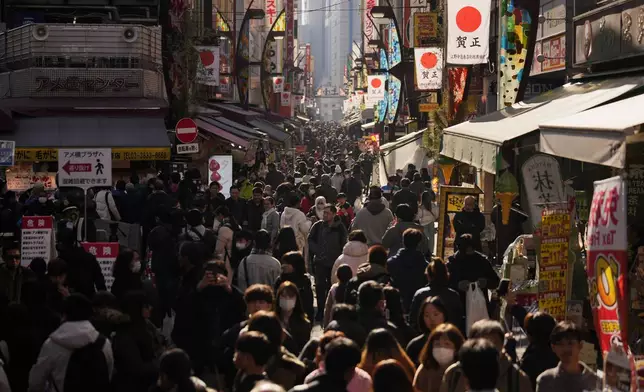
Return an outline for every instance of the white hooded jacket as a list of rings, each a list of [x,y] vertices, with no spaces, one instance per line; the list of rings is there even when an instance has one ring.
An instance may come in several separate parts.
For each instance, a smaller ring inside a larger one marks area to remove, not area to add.
[[[280,218],[280,228],[287,226],[292,227],[295,232],[296,239],[298,247],[301,251],[303,251],[307,243],[308,234],[311,227],[311,222],[308,220],[303,212],[296,208],[286,206]]]
[[[64,382],[68,363],[74,350],[85,346],[97,340],[99,333],[92,325],[89,321],[76,321],[74,322],[65,322],[55,331],[49,337],[42,346],[36,363],[32,368],[29,375],[29,392],[43,392],[48,381],[53,380],[56,385],[55,391],[64,392]],[[103,350],[108,368],[108,373],[111,379],[113,373],[114,363],[112,349],[110,341],[106,338]]]
[[[357,270],[360,265],[368,262],[368,245],[359,241],[350,241],[344,245],[343,252],[336,260],[332,268],[331,277],[332,283],[339,283],[336,274],[340,265],[347,264],[351,267],[354,276],[356,276]]]
[[[100,218],[100,219],[107,220],[120,221],[121,217],[112,194],[110,190],[101,190],[96,194],[95,199],[96,207],[96,211]]]

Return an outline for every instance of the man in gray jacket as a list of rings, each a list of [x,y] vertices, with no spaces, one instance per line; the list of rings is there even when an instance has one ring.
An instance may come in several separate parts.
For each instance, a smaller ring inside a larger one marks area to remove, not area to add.
[[[382,203],[382,192],[378,189],[370,189],[367,205],[357,213],[350,230],[362,230],[367,238],[368,246],[381,243],[383,237],[393,220],[393,213]]]
[[[323,219],[315,223],[311,229],[308,238],[309,249],[313,259],[313,264],[315,271],[316,291],[318,307],[318,314],[315,316],[321,321],[323,317],[327,294],[331,285],[331,271],[336,259],[342,254],[344,245],[346,244],[348,235],[347,230],[337,214],[337,208],[332,204],[327,204],[324,209],[323,214]]]
[[[269,254],[270,246],[270,234],[265,230],[259,230],[255,235],[254,245],[250,255],[242,259],[238,268],[237,275],[238,288],[243,292],[249,287],[255,284],[264,284],[272,287],[275,282],[281,273],[281,267],[280,262]]]

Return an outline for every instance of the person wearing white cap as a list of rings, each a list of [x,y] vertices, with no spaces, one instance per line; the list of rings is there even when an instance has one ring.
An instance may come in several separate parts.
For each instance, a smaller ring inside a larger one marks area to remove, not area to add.
[[[335,168],[335,172],[331,179],[331,184],[339,194],[341,191],[342,184],[344,180],[342,169],[340,165],[336,165]]]

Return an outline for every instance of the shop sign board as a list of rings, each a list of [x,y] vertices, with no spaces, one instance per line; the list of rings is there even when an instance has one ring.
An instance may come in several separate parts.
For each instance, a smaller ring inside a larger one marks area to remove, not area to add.
[[[43,259],[48,262],[52,257],[53,229],[53,217],[49,216],[23,216],[21,226],[21,266],[28,267],[32,260],[39,257]]]
[[[565,44],[566,46],[565,38],[565,34],[541,41],[541,54],[544,56],[544,60],[541,64],[541,72],[547,72],[556,71],[565,69],[565,59],[566,53]]]
[[[454,244],[456,237],[453,222],[456,214],[462,210],[466,196],[473,196],[476,200],[477,205],[479,202],[479,195],[483,192],[477,187],[447,186],[440,185],[439,216],[437,251],[437,256],[441,258],[445,259],[455,253]]]
[[[417,12],[413,14],[414,20],[414,47],[423,47],[437,43],[439,34],[438,33],[438,13],[434,12]]]
[[[112,161],[165,161],[170,160],[171,155],[169,147],[143,147],[141,148],[112,148]],[[43,147],[41,148],[16,148],[16,155],[15,159],[17,163],[24,162],[32,163],[36,161],[43,162],[54,162],[58,161],[58,148]]]
[[[105,280],[107,291],[110,291],[114,280],[113,274],[112,273],[113,267],[119,252],[119,242],[84,242],[82,245],[85,251],[95,256],[101,268],[101,271]]]
[[[233,183],[233,160],[232,155],[214,155],[209,158],[208,167],[208,178],[209,182],[217,181],[221,186],[221,192],[227,199],[230,195],[230,187]]]
[[[176,137],[180,142],[185,144],[189,143],[193,143],[196,139],[198,134],[198,128],[194,120],[190,118],[181,118],[177,123],[175,127]]]
[[[196,76],[197,82],[204,85],[215,86],[219,86],[220,56],[220,46],[195,46],[195,50],[199,53],[200,60],[197,64],[197,71]]]
[[[522,166],[522,173],[527,200],[529,204],[529,208],[532,225],[536,227],[541,220],[542,212],[545,206],[566,202],[564,194],[559,164],[555,157],[543,154],[536,154],[529,158]]]
[[[112,158],[111,149],[89,148],[84,149],[59,149],[58,157],[59,175],[59,186],[72,186],[86,189],[98,186],[112,186]]]
[[[539,267],[538,298],[539,310],[547,312],[558,320],[563,320],[566,316],[566,296],[567,288],[570,221],[570,212],[566,209],[553,209],[545,208],[542,213],[541,236]]]
[[[605,180],[595,182],[588,224],[586,242],[588,251],[586,272],[588,276],[589,298],[594,318],[595,326],[601,349],[605,357],[613,345],[617,345],[622,350],[627,343],[629,306],[627,296],[627,248],[626,197],[625,182],[619,175]]]
[[[13,169],[6,173],[6,182],[8,190],[17,191],[25,191],[33,187],[37,183],[42,183],[46,190],[51,190],[56,189],[55,177],[56,173],[40,172],[34,172],[30,170]]]
[[[199,144],[197,143],[189,143],[187,144],[179,144],[176,146],[177,154],[191,154],[198,153],[199,151]]]
[[[15,141],[10,141],[0,140],[0,167],[9,167],[14,166],[15,162]]]

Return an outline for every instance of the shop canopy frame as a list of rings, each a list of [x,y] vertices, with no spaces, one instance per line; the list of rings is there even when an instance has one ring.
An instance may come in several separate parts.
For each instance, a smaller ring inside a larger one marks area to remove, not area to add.
[[[280,143],[283,143],[292,138],[292,136],[279,127],[270,122],[266,120],[260,119],[253,120],[249,121],[248,120],[248,124],[253,127],[258,129],[262,132],[266,134],[272,139]]]
[[[492,174],[496,174],[498,156],[500,147],[505,143],[539,130],[541,124],[546,124],[551,121],[576,114],[599,106],[620,97],[644,85],[644,76],[625,77],[569,83],[525,102],[520,102],[504,109],[448,128],[444,130],[441,154],[483,170]]]
[[[580,161],[623,169],[626,164],[626,144],[644,141],[644,134],[640,133],[640,127],[644,122],[644,112],[640,109],[644,107],[644,93],[570,116],[547,122],[540,125],[540,151],[552,155]]]

